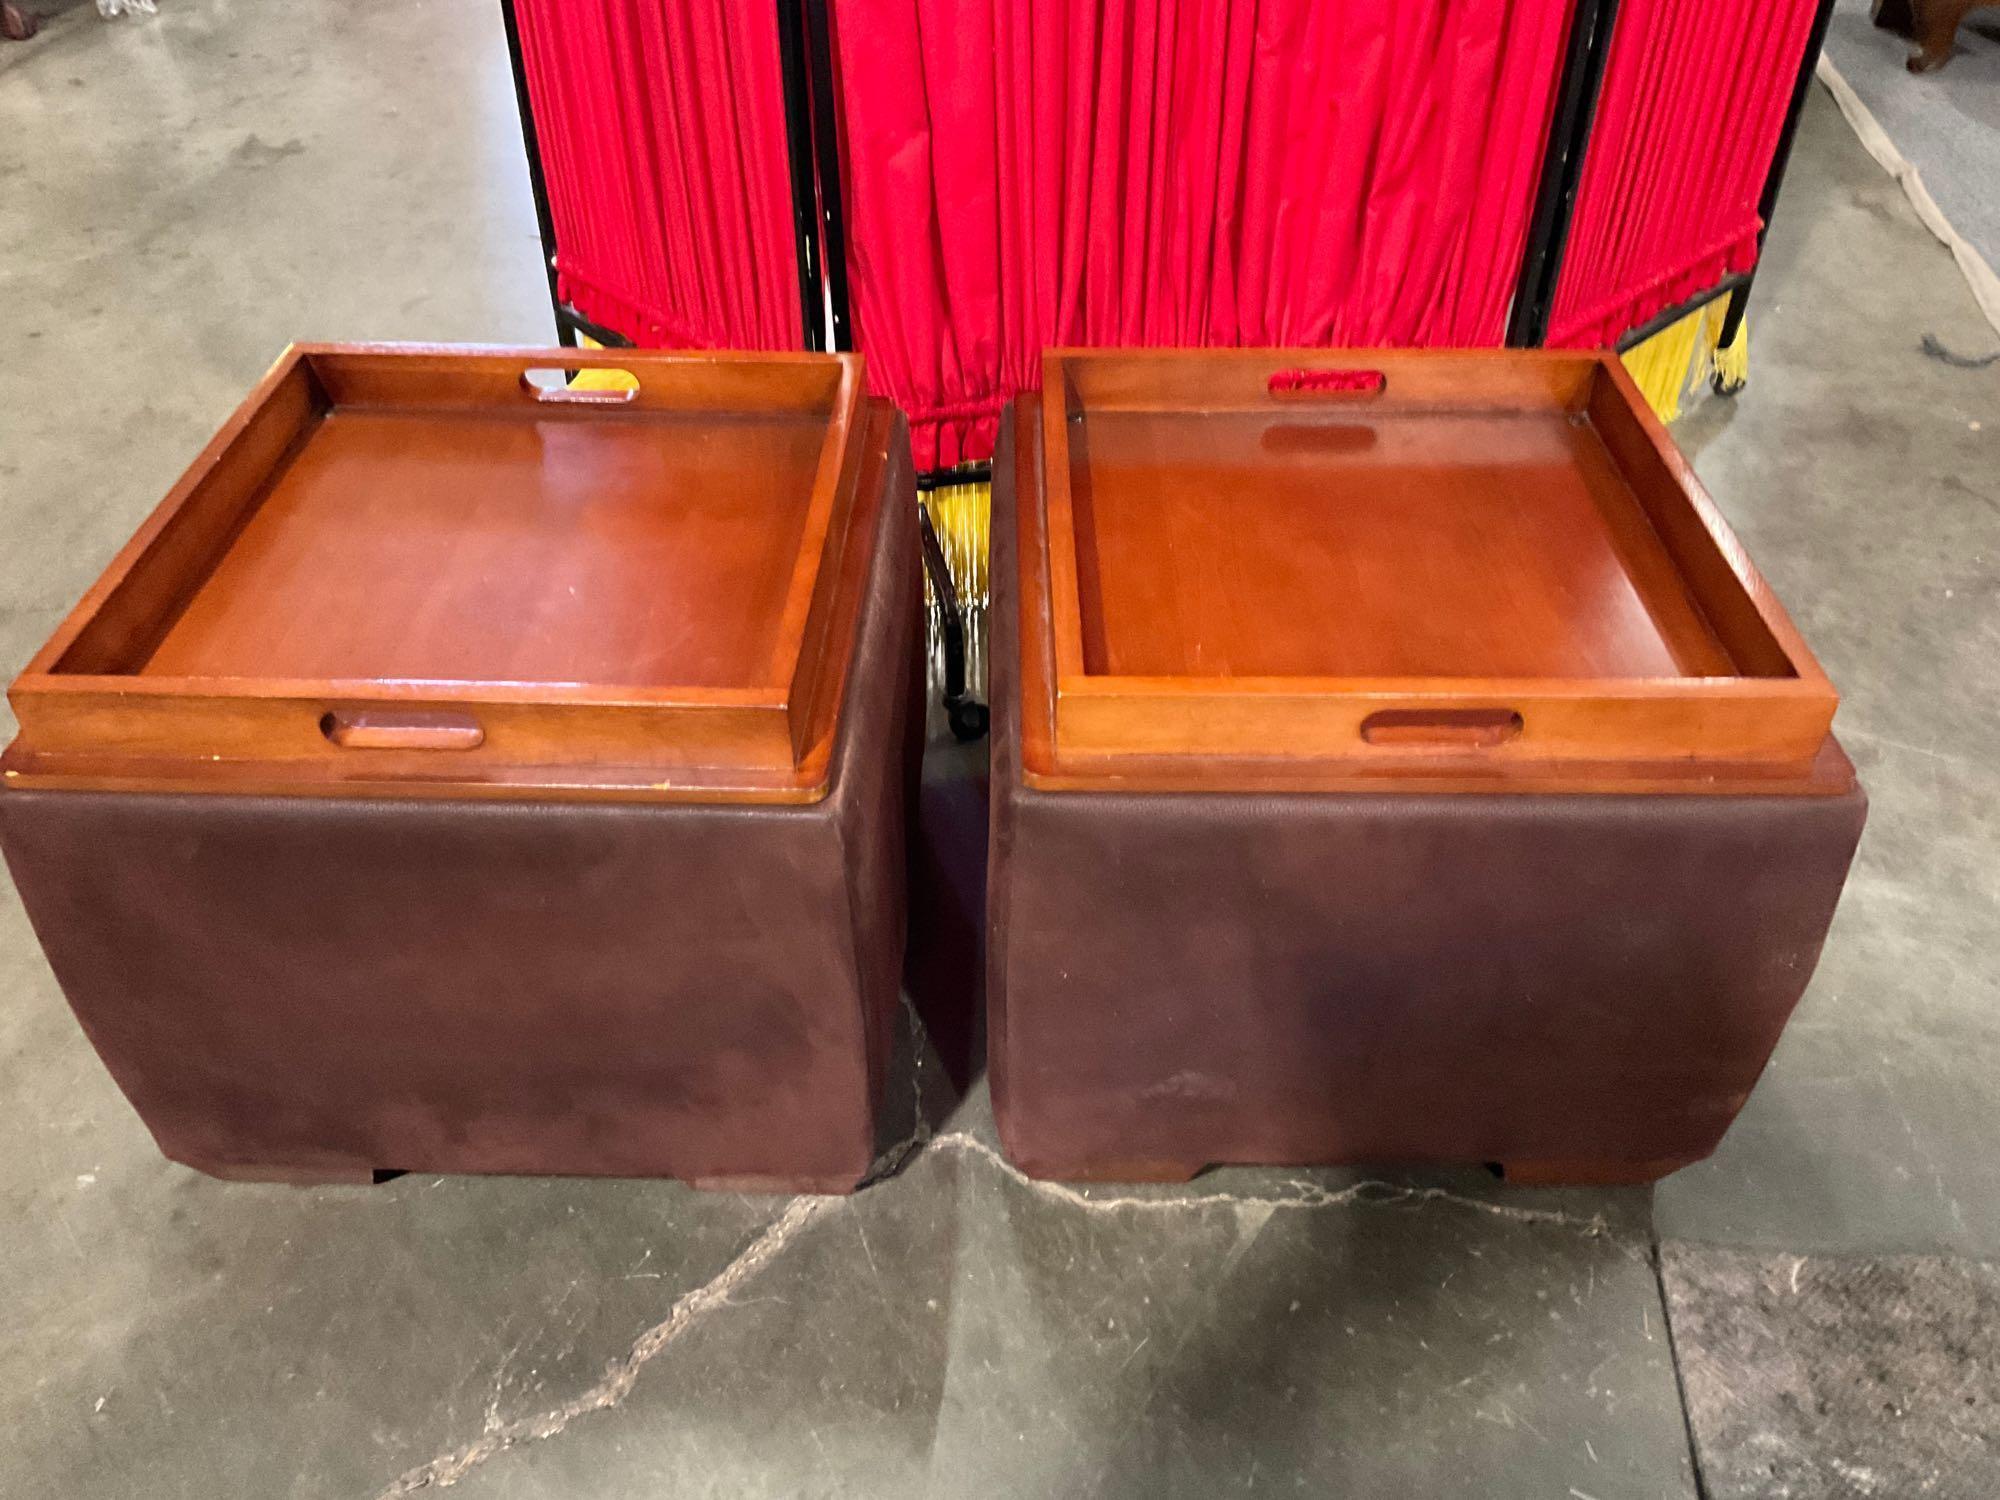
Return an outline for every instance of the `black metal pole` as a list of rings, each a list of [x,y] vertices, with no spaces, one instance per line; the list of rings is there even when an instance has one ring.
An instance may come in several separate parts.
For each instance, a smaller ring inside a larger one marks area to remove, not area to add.
[[[952,734],[961,741],[976,739],[988,729],[988,709],[971,697],[967,677],[967,653],[964,608],[957,595],[951,572],[926,506],[918,500],[919,535],[923,566],[928,575],[938,612],[943,669],[942,700]]]
[[[942,622],[944,666],[944,698],[949,705],[965,697],[965,657],[962,619],[949,567],[928,510],[919,502],[919,538],[925,569],[929,577]]]
[[[558,322],[572,332],[586,337],[601,346],[609,348],[633,347],[635,341],[624,335],[598,325],[567,303],[557,303]]]
[[[1505,340],[1510,347],[1540,347],[1545,341],[1617,13],[1617,0],[1579,0],[1572,25],[1527,240]]]
[[[1761,263],[1762,252],[1790,160],[1797,133],[1834,8],[1834,0],[1820,0],[1801,63],[1778,142],[1759,203],[1758,263]],[[1746,313],[1756,269],[1755,264],[1731,297],[1717,344],[1720,348],[1733,345]]]
[[[967,485],[991,483],[992,471],[990,461],[979,461],[956,466],[919,471],[914,483],[920,493],[937,489]]]
[[[794,206],[815,202],[818,221],[808,227],[801,208],[799,217],[802,299],[809,295],[804,270],[808,235],[816,230],[822,258],[811,282],[811,308],[819,312],[819,274],[824,271],[825,334],[808,317],[808,348],[853,349],[839,135],[831,20],[827,0],[796,0],[803,5],[805,75],[810,88],[795,85],[795,40],[787,39],[786,28],[792,14],[786,0],[779,0],[781,54],[785,60],[788,133],[792,146]],[[964,742],[987,732],[988,710],[971,696],[967,679],[966,605],[960,598],[922,493],[917,502],[922,560],[936,606],[943,669],[942,700],[952,734]],[[933,470],[916,476],[920,493],[944,485],[984,482],[990,478],[990,464],[957,470]],[[799,101],[805,105],[811,128],[811,161],[802,171],[796,124]]]
[[[812,110],[800,0],[776,0],[778,35],[785,118],[804,349],[821,352],[827,348],[819,251],[818,209],[813,156]]]
[[[519,30],[513,0],[499,0],[523,136],[526,160],[541,244],[543,261],[558,340],[572,347],[577,341],[560,298],[556,265],[557,246],[521,48]]]
[[[833,82],[833,49],[827,0],[805,0],[812,111],[827,306],[831,349],[842,351],[852,349],[842,181],[839,156],[838,105]]]

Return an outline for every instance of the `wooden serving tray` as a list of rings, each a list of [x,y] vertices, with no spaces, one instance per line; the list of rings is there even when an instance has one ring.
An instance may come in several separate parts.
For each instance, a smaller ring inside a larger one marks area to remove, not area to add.
[[[889,415],[864,403],[858,357],[305,345],[288,350],[10,689],[21,732],[0,763],[10,784],[385,795],[639,795],[658,798],[806,801],[822,794],[883,476]],[[568,388],[561,372],[614,367],[634,378],[626,390]]]
[[[1837,701],[1834,689],[1614,356],[1547,352],[1231,351],[1063,352],[1046,355],[1041,403],[1023,408],[1017,432],[1025,704],[1024,769],[1032,782],[1102,785],[1106,776],[1186,786],[1415,778],[1481,789],[1512,780],[1577,786],[1830,781],[1818,764]]]

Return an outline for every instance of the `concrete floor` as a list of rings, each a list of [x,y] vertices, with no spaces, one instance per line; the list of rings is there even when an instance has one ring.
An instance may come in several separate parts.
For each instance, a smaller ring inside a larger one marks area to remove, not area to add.
[[[1718,1155],[1648,1192],[1502,1193],[1476,1175],[1214,1172],[1186,1190],[1082,1193],[1021,1181],[995,1154],[982,1090],[958,1099],[926,1046],[898,1086],[900,1125],[929,1139],[898,1175],[849,1201],[702,1196],[673,1184],[404,1178],[378,1188],[305,1191],[216,1183],[164,1162],[77,1032],[9,888],[0,893],[1,1494],[370,1497],[455,1481],[470,1495],[1200,1495],[1269,1490],[1371,1496],[1686,1497],[1770,1495],[1993,1494],[1994,1408],[1968,1404],[1969,1447],[1925,1449],[1896,1424],[1931,1398],[1914,1386],[1816,1423],[1781,1378],[1736,1379],[1730,1339],[1797,1364],[1820,1286],[1880,1284],[1855,1267],[1938,1265],[1972,1285],[2000,1255],[2000,972],[2000,369],[1958,370],[1919,352],[1922,333],[1971,353],[1993,343],[1948,259],[1816,96],[1759,289],[1751,387],[1684,420],[1679,436],[1846,695],[1839,725],[1873,795],[1872,823],[1820,972],[1764,1083]],[[165,0],[159,18],[106,25],[76,10],[0,61],[0,671],[18,669],[288,338],[546,340],[551,329],[494,0],[407,0],[396,6]],[[975,912],[978,804],[962,758],[939,757],[927,796],[956,883],[930,883],[932,916]],[[1908,1487],[1881,1478],[1880,1454],[1903,1453]]]

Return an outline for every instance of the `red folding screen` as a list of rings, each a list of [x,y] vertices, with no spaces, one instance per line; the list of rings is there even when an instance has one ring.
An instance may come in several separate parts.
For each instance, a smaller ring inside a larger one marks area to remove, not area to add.
[[[767,0],[512,0],[557,247],[558,296],[595,322],[646,345],[778,349],[799,347],[801,322],[775,6]]]
[[[1494,345],[1502,340],[1548,146],[1572,0],[830,0],[835,122],[840,132],[852,325],[875,386],[910,412],[919,465],[940,467],[990,453],[1000,408],[1037,379],[1040,350],[1056,344]],[[798,348],[802,323],[777,5],[768,0],[512,0],[554,229],[560,296],[591,320],[645,345]],[[1815,0],[1619,0],[1556,285],[1546,343],[1609,346],[1635,326],[1755,263],[1759,204],[1813,27]]]
[[[1546,142],[1570,7],[1565,0],[840,0],[833,6],[856,337],[876,386],[910,411],[920,467],[946,465],[990,453],[999,410],[1015,391],[1037,382],[1039,350],[1058,344],[1498,344],[1502,339]]]
[[[1609,346],[1634,327],[1754,265],[1758,254],[1759,205],[1814,23],[1814,0],[1621,0],[1557,286],[1547,343],[1567,347]]]

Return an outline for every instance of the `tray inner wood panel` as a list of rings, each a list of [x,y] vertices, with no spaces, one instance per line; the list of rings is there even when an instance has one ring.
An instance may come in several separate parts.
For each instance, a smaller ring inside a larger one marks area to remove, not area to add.
[[[1103,409],[1071,416],[1068,432],[1085,671],[1128,677],[1363,677],[1634,678],[1728,676],[1740,671],[1682,582],[1674,563],[1586,414],[1561,411],[1175,412]]]
[[[172,676],[451,680],[647,687],[757,685],[768,678],[827,424],[823,412],[743,414],[652,412],[584,421],[495,413],[336,408],[318,419],[145,659],[127,669]]]

